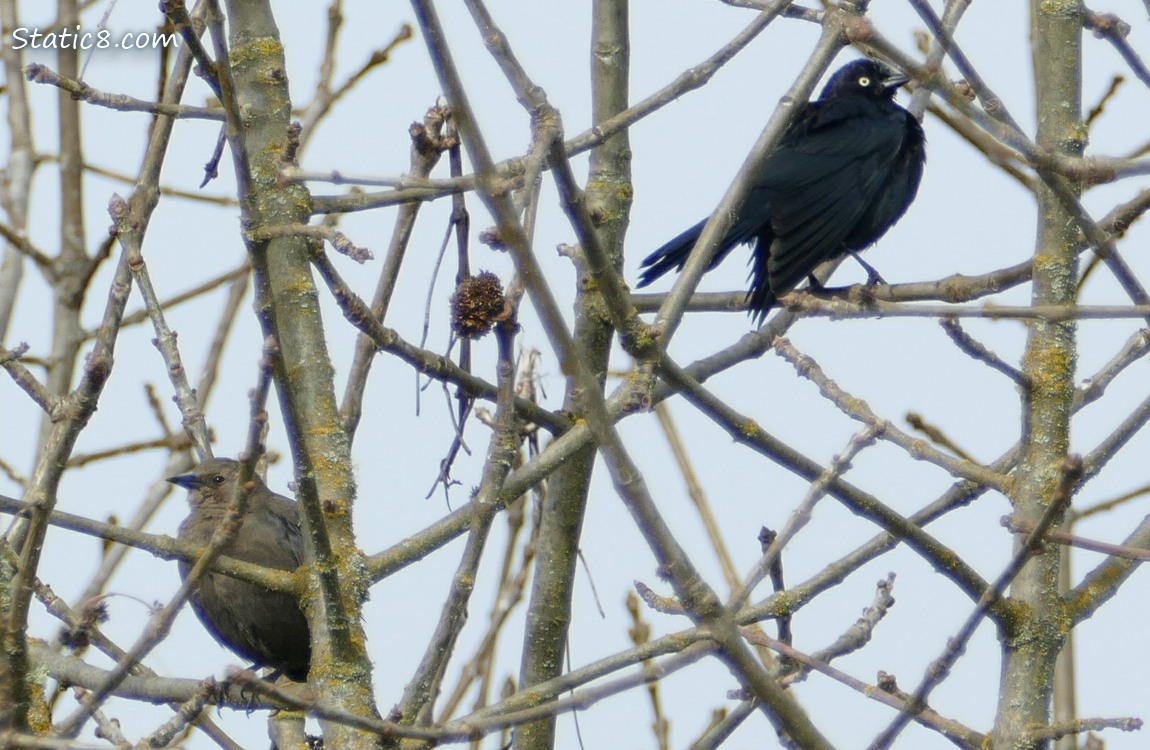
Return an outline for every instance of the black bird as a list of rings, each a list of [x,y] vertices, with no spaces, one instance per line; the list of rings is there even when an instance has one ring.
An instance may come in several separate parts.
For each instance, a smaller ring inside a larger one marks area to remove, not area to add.
[[[896,90],[909,79],[871,60],[856,60],[840,68],[829,80],[818,99],[804,105],[753,183],[707,270],[716,267],[736,245],[748,243],[753,245],[747,303],[752,316],[760,323],[780,295],[787,293],[822,262],[859,251],[874,243],[904,214],[917,193],[925,159],[925,138],[918,120],[893,101]],[[705,219],[645,257],[639,287],[646,286],[673,268],[681,271],[703,228]],[[863,262],[873,282],[878,275]]]
[[[291,595],[216,573],[206,573],[199,581],[190,598],[192,607],[199,619],[216,640],[243,658],[258,666],[271,667],[297,682],[306,682],[311,650],[308,624],[298,600]],[[242,525],[224,550],[224,554],[239,560],[275,569],[294,571],[304,562],[304,547],[298,503],[270,490],[256,475],[252,477],[255,487],[250,494]],[[227,512],[238,475],[239,464],[232,459],[212,458],[200,464],[190,473],[172,477],[167,480],[189,490],[188,501],[192,511],[179,527],[178,539],[205,547]],[[180,575],[184,580],[193,565],[180,560]]]

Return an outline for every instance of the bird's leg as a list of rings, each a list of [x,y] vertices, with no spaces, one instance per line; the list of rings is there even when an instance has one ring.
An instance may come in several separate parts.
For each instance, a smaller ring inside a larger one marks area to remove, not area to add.
[[[230,679],[226,678],[218,680],[213,677],[207,679],[211,680],[212,686],[211,693],[214,699],[217,710],[217,713],[222,712],[223,707],[227,704],[228,694],[232,683]]]
[[[250,683],[245,683],[241,688],[241,698],[246,698],[247,703],[244,709],[245,713],[249,715],[257,709],[257,701],[259,697],[259,692],[254,689]],[[253,664],[244,670],[257,680],[265,679],[260,673],[260,666],[257,664]]]
[[[259,694],[251,689],[249,680],[240,677],[242,672],[251,670],[228,669],[228,676],[218,682],[217,705],[220,710],[227,704],[228,696],[233,685],[238,686],[239,690],[239,700],[245,706],[241,710],[248,714],[252,713],[255,709],[255,704]]]
[[[253,688],[252,680],[273,682],[279,677],[280,671],[274,671],[261,675],[261,666],[257,664],[252,664],[244,669],[229,669],[229,677],[224,681],[225,691],[233,684],[238,684],[240,692],[239,696],[241,701],[245,703],[243,710],[249,715],[259,708],[258,701],[260,695],[259,691]],[[232,679],[234,675],[236,679]]]
[[[822,283],[811,272],[808,276],[808,291],[816,295],[823,295],[834,296],[848,293],[851,286],[827,286]],[[879,284],[888,284],[878,271],[860,257],[857,252],[847,251],[849,255],[855,259],[867,273],[867,281],[862,286],[864,292]]]
[[[849,254],[864,268],[867,273],[868,279],[866,283],[867,288],[878,284],[882,284],[886,285],[887,283],[876,269],[862,259],[856,251]]]

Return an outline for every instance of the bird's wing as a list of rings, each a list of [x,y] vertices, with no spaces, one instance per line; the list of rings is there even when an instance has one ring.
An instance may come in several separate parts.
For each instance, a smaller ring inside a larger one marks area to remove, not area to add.
[[[849,247],[864,247],[875,241],[906,212],[917,193],[925,162],[925,138],[920,124],[910,113],[902,111],[906,136],[895,163],[891,165],[887,177],[879,187],[870,209],[844,243]]]
[[[771,224],[774,236],[765,268],[773,293],[786,292],[823,261],[872,242],[874,237],[854,248],[845,244],[884,188],[906,139],[905,121],[900,111],[878,108],[870,102],[829,102],[821,109],[812,107],[812,114],[798,123],[764,167],[764,177],[757,186],[771,196]]]
[[[234,542],[231,554],[240,559],[250,560],[255,559],[270,567],[292,571],[304,563],[304,543],[300,525],[299,506],[291,500],[269,492],[265,495],[253,496],[250,501],[247,517],[241,531]]]

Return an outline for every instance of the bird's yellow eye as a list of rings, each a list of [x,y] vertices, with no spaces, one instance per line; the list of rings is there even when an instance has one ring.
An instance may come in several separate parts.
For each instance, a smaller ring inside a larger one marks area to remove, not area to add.
[[[863,76],[858,79],[858,83],[861,87],[866,88],[871,85],[871,80],[868,76]]]

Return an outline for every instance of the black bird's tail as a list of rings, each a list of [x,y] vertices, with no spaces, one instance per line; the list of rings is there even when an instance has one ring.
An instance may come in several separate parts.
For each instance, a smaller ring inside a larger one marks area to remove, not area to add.
[[[769,224],[764,225],[759,234],[754,234],[759,223],[757,214],[749,220],[743,219],[736,222],[722,242],[706,270],[711,271],[720,264],[734,247],[742,243],[750,243],[753,247],[751,285],[746,298],[749,312],[756,323],[761,323],[778,299],[768,278],[766,253],[770,247],[774,237]],[[642,271],[637,286],[645,287],[671,270],[682,270],[708,219],[704,219],[666,243],[646,257],[641,264]]]
[[[768,256],[772,240],[768,234],[756,239],[752,246],[751,270],[749,274],[750,284],[746,299],[748,311],[756,325],[761,325],[777,300],[777,296],[770,279]]]
[[[641,264],[643,271],[639,278],[638,287],[645,287],[671,270],[681,270],[700,235],[707,219],[704,219],[666,243],[646,257]]]

